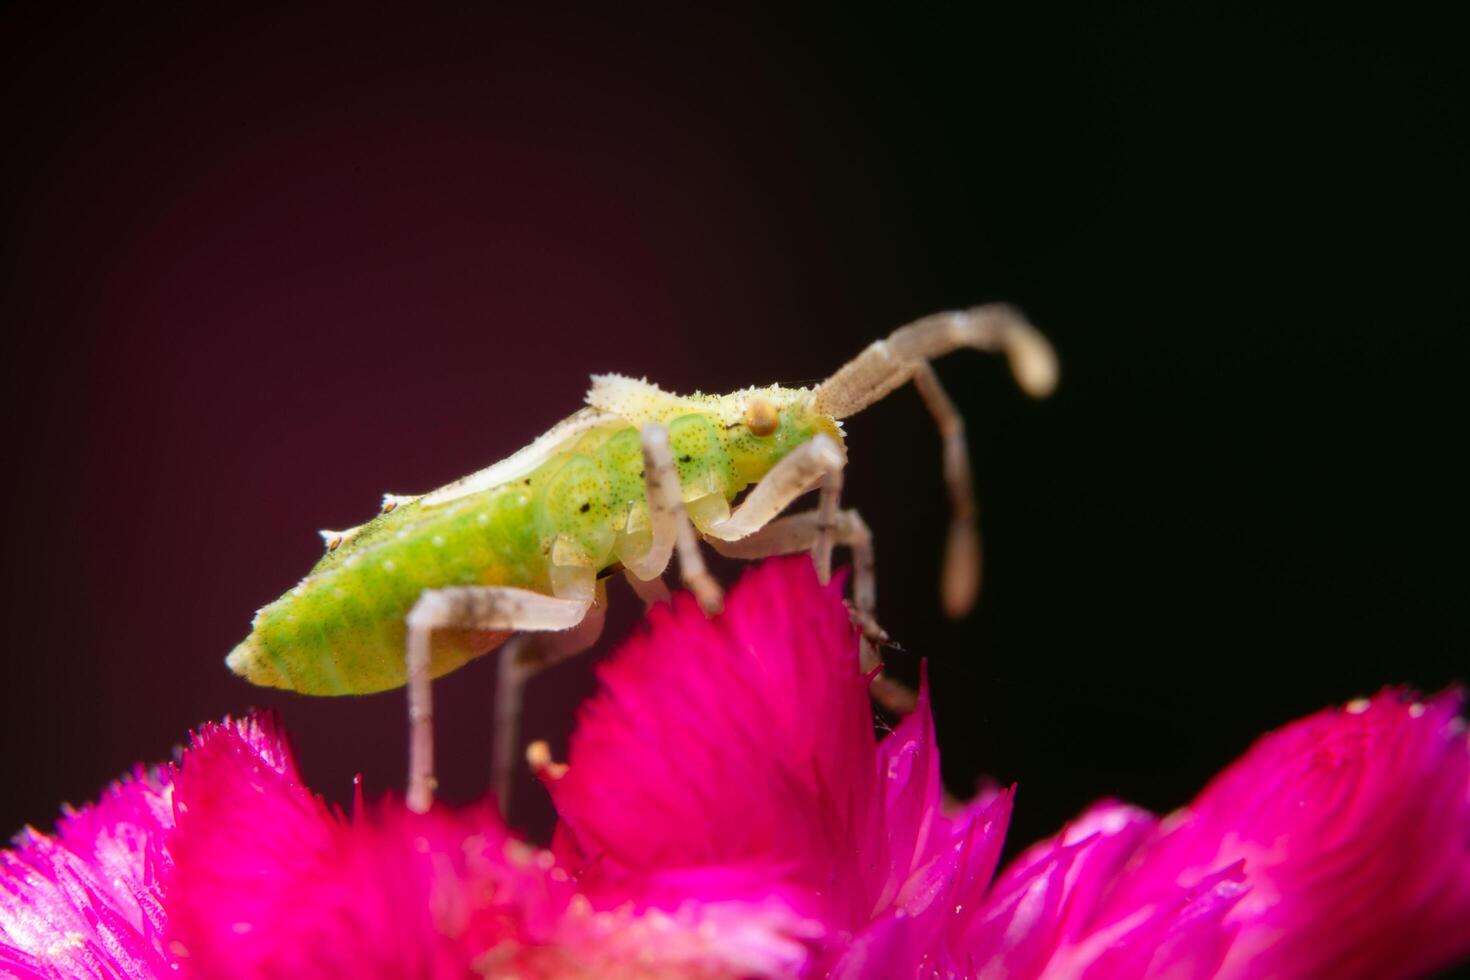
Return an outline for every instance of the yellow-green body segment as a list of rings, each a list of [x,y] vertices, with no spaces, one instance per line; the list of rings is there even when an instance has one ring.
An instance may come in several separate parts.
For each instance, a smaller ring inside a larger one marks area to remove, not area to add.
[[[553,595],[553,565],[604,570],[647,549],[650,537],[640,428],[649,421],[666,425],[686,507],[694,518],[722,516],[733,499],[794,448],[821,432],[842,443],[839,423],[809,410],[810,391],[772,387],[718,396],[675,396],[648,384],[614,376],[597,377],[585,408],[507,461],[421,497],[386,497],[384,511],[371,521],[347,532],[323,532],[330,549],[300,583],[257,613],[251,633],[226,659],[231,668],[254,683],[321,695],[363,694],[405,684],[405,617],[425,589],[459,585],[513,586]],[[431,671],[437,677],[494,648],[507,634],[447,632],[434,636]],[[749,406],[755,398],[779,409],[779,422],[768,436],[749,423]]]

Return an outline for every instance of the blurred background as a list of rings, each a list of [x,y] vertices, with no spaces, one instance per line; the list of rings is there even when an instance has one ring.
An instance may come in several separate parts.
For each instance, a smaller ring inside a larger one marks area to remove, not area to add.
[[[1398,682],[1433,690],[1470,673],[1465,511],[1467,73],[1460,29],[1427,13],[1350,4],[1300,13],[1075,6],[991,5],[886,15],[808,11],[775,18],[558,15],[476,9],[285,16],[162,8],[100,15],[12,5],[0,17],[4,118],[5,595],[0,830],[52,823],[61,800],[84,802],[136,761],[166,759],[192,725],[259,705],[282,713],[312,787],[342,801],[360,771],[369,797],[400,789],[405,755],[403,695],[319,700],[248,687],[221,664],[258,607],[291,586],[321,552],[316,528],[349,526],[374,514],[381,492],[421,492],[505,456],[578,407],[591,371],[623,371],[680,391],[819,380],[875,337],[930,311],[995,299],[1019,303],[1057,344],[1064,375],[1052,401],[1028,403],[996,359],[962,352],[938,367],[969,422],[988,560],[980,608],[962,623],[942,617],[935,586],[946,521],[938,437],[909,389],[851,421],[848,496],[876,530],[881,618],[902,646],[897,672],[930,664],[947,782],[963,794],[983,775],[1020,783],[1012,846],[1046,835],[1099,795],[1172,810],[1269,727]],[[445,796],[467,801],[486,789],[495,665],[490,657],[438,684]],[[578,700],[594,688],[588,659],[541,679],[532,690],[528,730],[562,746]],[[606,651],[637,624],[638,602],[616,583]],[[516,819],[544,830],[549,810],[527,779]]]

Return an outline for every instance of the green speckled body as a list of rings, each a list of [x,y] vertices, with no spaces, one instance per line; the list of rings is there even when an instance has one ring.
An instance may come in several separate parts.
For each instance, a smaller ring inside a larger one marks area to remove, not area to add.
[[[652,418],[667,425],[683,495],[691,510],[722,508],[791,449],[822,431],[837,435],[832,423],[795,411],[784,412],[778,431],[764,438],[729,420],[711,396],[708,410],[700,410],[699,398],[667,397],[630,419],[585,411],[562,424],[574,433],[510,480],[468,492],[449,493],[455,486],[404,502],[344,536],[297,586],[258,612],[251,635],[231,654],[230,665],[253,682],[321,695],[369,693],[404,684],[405,617],[424,590],[451,585],[504,585],[552,594],[552,564],[604,570],[646,545],[649,536],[639,424]],[[439,676],[496,646],[507,634],[445,633],[434,635],[432,673]]]

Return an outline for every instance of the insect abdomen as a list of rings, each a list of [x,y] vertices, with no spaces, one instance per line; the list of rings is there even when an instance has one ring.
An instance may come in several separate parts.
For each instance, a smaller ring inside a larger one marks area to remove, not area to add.
[[[314,694],[357,694],[393,688],[404,684],[404,617],[425,589],[454,585],[489,584],[546,589],[546,569],[535,528],[536,503],[531,494],[510,486],[430,510],[423,518],[385,539],[342,558],[327,570],[313,574],[258,614],[252,634],[229,657],[230,666],[254,682]],[[431,670],[437,677],[493,647],[495,638],[485,634],[447,632],[435,637]]]
[[[259,612],[252,634],[227,658],[231,667],[254,682],[314,694],[357,694],[393,688],[404,684],[404,618],[424,590],[454,585],[506,585],[551,593],[551,564],[579,566],[599,573],[617,560],[620,549],[641,547],[648,534],[641,437],[631,425],[593,429],[530,473],[507,484],[434,506],[410,505],[363,528],[355,542],[342,546],[295,588]],[[669,421],[670,442],[686,501],[717,493],[728,500],[742,488],[713,417],[689,413]],[[444,631],[435,635],[431,673],[441,675],[493,647],[505,635]]]

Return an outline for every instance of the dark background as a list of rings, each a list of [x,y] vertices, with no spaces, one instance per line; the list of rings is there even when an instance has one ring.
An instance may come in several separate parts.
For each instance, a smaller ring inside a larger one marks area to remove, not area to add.
[[[192,725],[258,704],[282,712],[312,787],[343,801],[358,770],[370,797],[401,786],[405,713],[401,694],[319,701],[247,687],[220,663],[259,606],[295,582],[320,553],[315,528],[357,524],[385,491],[420,492],[506,455],[577,407],[591,371],[643,374],[677,390],[816,380],[893,326],[941,308],[1003,298],[1023,306],[1059,347],[1064,383],[1050,403],[1028,403],[995,359],[959,353],[939,368],[969,420],[989,556],[986,588],[976,615],[947,623],[934,592],[945,518],[938,440],[910,390],[851,421],[849,495],[877,532],[882,618],[904,646],[898,670],[932,669],[947,780],[962,792],[983,772],[1021,785],[1012,842],[1035,840],[1101,794],[1171,810],[1268,727],[1395,682],[1434,689],[1469,673],[1464,482],[1467,169],[1463,27],[1429,15],[1351,5],[1297,14],[1091,6],[676,20],[455,12],[279,16],[159,10],[94,17],[14,6],[0,16],[4,125],[5,616],[0,828],[51,824],[60,800],[85,801],[135,761],[164,759]],[[465,801],[485,789],[494,669],[487,658],[440,684],[445,796]],[[561,737],[591,680],[584,662],[535,686],[531,732]],[[632,629],[638,604],[618,585],[611,637]],[[546,819],[527,782],[520,820]]]

